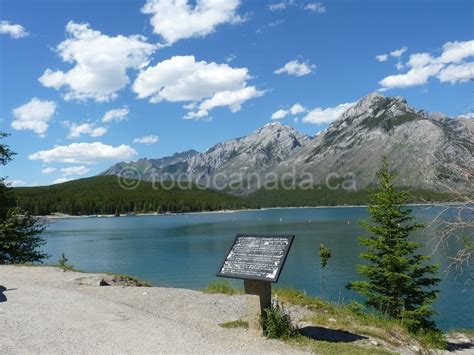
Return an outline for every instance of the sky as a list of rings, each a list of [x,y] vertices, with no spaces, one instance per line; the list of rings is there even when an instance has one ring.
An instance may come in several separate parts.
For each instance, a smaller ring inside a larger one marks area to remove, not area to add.
[[[403,96],[414,107],[455,117],[472,113],[474,64],[473,2],[460,0],[338,1],[287,0],[283,1],[243,0],[0,0],[0,130],[11,135],[2,141],[17,153],[13,162],[2,168],[0,176],[7,176],[13,186],[47,185],[98,174],[116,162],[164,156],[190,149],[204,151],[218,142],[246,135],[265,124],[277,121],[289,125],[306,134],[313,135],[326,127],[357,100],[374,91],[390,96]]]

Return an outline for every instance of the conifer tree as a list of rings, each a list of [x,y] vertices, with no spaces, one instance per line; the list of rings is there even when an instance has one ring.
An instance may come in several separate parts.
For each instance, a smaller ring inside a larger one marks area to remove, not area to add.
[[[371,201],[368,207],[369,219],[360,222],[369,235],[359,238],[360,243],[368,249],[360,255],[369,263],[362,265],[358,265],[358,272],[367,280],[350,282],[348,286],[366,298],[366,304],[378,311],[389,316],[403,321],[409,330],[414,331],[435,329],[435,323],[430,319],[434,312],[431,307],[432,302],[436,299],[438,291],[432,288],[438,284],[440,280],[432,276],[437,270],[437,266],[428,264],[430,257],[416,253],[421,244],[409,239],[410,233],[424,226],[415,222],[410,209],[406,209],[407,192],[398,191],[394,185],[395,174],[389,171],[386,159],[384,159],[382,169],[378,172],[379,184],[377,191],[371,193]]]

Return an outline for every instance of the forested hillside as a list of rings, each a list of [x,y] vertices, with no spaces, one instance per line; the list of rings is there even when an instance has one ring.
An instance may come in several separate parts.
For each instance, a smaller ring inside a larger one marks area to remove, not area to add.
[[[45,215],[57,212],[75,215],[104,214],[113,214],[117,211],[121,213],[136,212],[179,212],[210,211],[226,209],[239,209],[249,207],[244,200],[237,197],[213,190],[200,190],[194,185],[187,189],[174,188],[170,190],[164,189],[154,189],[152,183],[141,181],[137,188],[129,190],[121,188],[116,176],[97,176],[49,186],[16,188],[12,190],[13,197],[12,203],[35,215]]]
[[[141,181],[136,189],[127,190],[122,188],[115,176],[97,176],[49,186],[15,188],[10,190],[12,195],[10,205],[15,205],[35,215],[47,215],[55,212],[78,215],[151,212],[165,213],[169,211],[173,213],[268,207],[296,207],[346,205],[355,205],[366,204],[369,198],[366,191],[347,192],[343,190],[331,190],[323,186],[308,190],[286,190],[282,188],[267,190],[260,190],[248,196],[236,196],[211,189],[201,190],[195,184],[186,189],[174,188],[170,190],[166,189],[154,189],[152,183]],[[436,201],[449,201],[449,195],[426,191],[417,190],[412,192],[411,202]]]

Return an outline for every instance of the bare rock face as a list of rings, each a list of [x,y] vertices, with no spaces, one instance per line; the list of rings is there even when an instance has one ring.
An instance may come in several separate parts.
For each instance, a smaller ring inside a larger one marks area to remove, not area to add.
[[[247,136],[219,143],[203,153],[189,151],[158,159],[143,159],[133,162],[117,164],[101,174],[106,175],[120,175],[130,167],[139,172],[138,178],[146,180],[170,179],[189,180],[212,187],[222,186],[257,175],[273,174],[275,179],[293,176],[295,181],[311,176],[313,184],[323,184],[330,173],[343,177],[350,173],[355,178],[356,188],[360,189],[374,183],[383,156],[387,157],[391,168],[398,172],[397,182],[400,186],[445,191],[474,192],[474,118],[469,115],[456,118],[450,118],[440,113],[429,114],[423,110],[418,110],[410,106],[403,97],[386,97],[378,93],[372,93],[360,99],[326,129],[313,138],[303,135],[293,128],[277,122],[265,125]]]
[[[446,191],[450,188],[465,190],[473,187],[474,159],[473,161],[474,141],[472,131],[472,119],[451,119],[439,114],[430,118],[425,111],[413,109],[403,97],[384,97],[376,92],[363,98],[350,108],[305,147],[275,168],[280,175],[293,169],[299,177],[305,173],[312,174],[316,183],[323,183],[330,172],[343,176],[352,173],[355,177],[358,190],[376,181],[376,171],[380,168],[382,156],[386,156],[392,169],[398,172],[397,183],[401,186]]]

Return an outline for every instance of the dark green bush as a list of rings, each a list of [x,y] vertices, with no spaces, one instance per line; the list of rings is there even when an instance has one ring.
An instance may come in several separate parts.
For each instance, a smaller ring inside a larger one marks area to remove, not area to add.
[[[264,336],[271,339],[288,338],[294,337],[298,334],[297,327],[293,323],[288,313],[276,302],[272,306],[265,310],[262,314],[260,318],[260,323]]]

